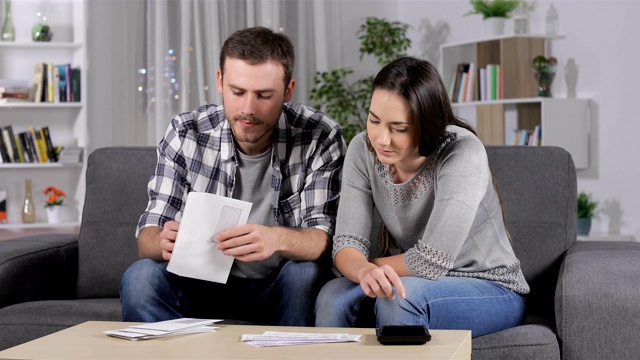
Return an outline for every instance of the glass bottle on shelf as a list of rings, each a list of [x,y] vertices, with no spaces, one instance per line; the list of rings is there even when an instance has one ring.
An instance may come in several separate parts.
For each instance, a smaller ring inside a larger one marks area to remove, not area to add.
[[[11,0],[5,0],[5,18],[4,23],[2,27],[2,41],[15,41],[15,31],[14,26],[12,22],[11,11]]]
[[[547,35],[558,35],[559,33],[559,24],[558,13],[555,7],[552,2],[552,4],[550,4],[549,8],[546,14],[546,31]]]
[[[32,194],[32,183],[30,179],[25,181],[25,197],[23,206],[22,211],[22,223],[35,223],[35,208],[33,203]]]

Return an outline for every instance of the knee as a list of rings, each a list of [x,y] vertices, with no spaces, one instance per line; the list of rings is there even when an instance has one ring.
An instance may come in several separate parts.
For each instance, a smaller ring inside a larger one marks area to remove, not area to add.
[[[316,326],[329,327],[352,327],[355,323],[355,315],[354,311],[358,308],[358,305],[362,299],[366,297],[360,289],[359,285],[353,283],[346,278],[342,277],[331,280],[324,285],[317,297],[315,306]]]
[[[136,298],[148,291],[156,288],[159,282],[163,281],[166,267],[166,263],[162,262],[158,262],[150,259],[141,259],[132,264],[125,272],[122,277],[120,288],[120,293],[122,298],[134,298],[133,294],[137,294]]]
[[[285,264],[280,273],[283,285],[289,288],[297,288],[312,292],[317,293],[330,278],[331,271],[328,269],[315,262],[307,261],[296,261],[290,260]]]

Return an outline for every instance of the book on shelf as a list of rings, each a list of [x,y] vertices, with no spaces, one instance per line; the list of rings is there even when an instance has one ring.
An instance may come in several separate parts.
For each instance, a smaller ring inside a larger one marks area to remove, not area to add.
[[[520,129],[512,129],[511,145],[541,146],[541,125],[536,125],[534,130]]]
[[[31,163],[36,162],[33,157],[29,142],[26,138],[26,136],[25,132],[21,132],[17,134],[18,140],[23,153],[24,162],[28,162]]]
[[[487,98],[487,90],[486,67],[482,67],[478,69],[479,78],[478,85],[478,100],[483,101],[489,100]]]
[[[480,83],[478,87],[480,92],[479,99],[483,101],[486,101],[503,99],[502,80],[502,69],[500,65],[496,64],[487,64],[486,67],[480,68],[479,73]]]
[[[80,102],[81,100],[81,69],[79,68],[72,68],[71,71],[71,101],[74,102]]]
[[[467,74],[469,70],[469,63],[458,63],[456,67],[455,73],[453,77],[453,87],[450,100],[453,102],[461,102],[464,97],[464,87],[466,82]]]
[[[13,158],[12,162],[21,162],[20,159],[21,159],[20,152],[22,150],[19,150],[17,145],[16,140],[15,134],[13,130],[12,125],[7,125],[3,130],[3,135],[5,138],[6,143],[11,145],[11,149],[13,153]]]
[[[13,97],[0,97],[0,103],[29,103],[32,101],[29,99],[17,98]]]
[[[0,163],[38,163],[57,162],[59,154],[63,148],[62,146],[53,146],[49,130],[47,126],[38,129],[30,125],[25,131],[14,133],[12,125],[8,125],[0,130]],[[82,149],[74,150],[71,147],[65,159],[65,163],[77,162],[81,162]],[[78,159],[72,162],[71,159]]]
[[[1,92],[0,94],[0,98],[5,99],[5,98],[18,99],[25,100],[29,100],[30,96],[30,94],[29,93],[11,92]]]
[[[33,96],[32,98],[34,102],[65,103],[64,102],[80,102],[80,68],[72,68],[70,63],[59,64],[47,63],[36,63],[34,67],[34,71],[32,88]]]
[[[59,154],[58,161],[59,163],[63,163],[67,164],[72,163],[78,163],[82,162],[83,148],[79,147],[63,147]]]
[[[47,79],[46,84],[47,84],[46,89],[46,102],[54,102],[54,91],[55,87],[54,68],[53,63],[46,63],[46,75]]]
[[[53,91],[53,98],[52,102],[53,102],[57,103],[61,101],[60,94],[60,77],[59,70],[60,70],[59,66],[51,64],[53,73],[53,87],[51,88]]]
[[[5,144],[4,137],[0,137],[0,163],[4,163],[11,162],[11,158],[8,152],[8,149]]]
[[[475,63],[469,63],[468,76],[467,83],[465,87],[465,91],[464,102],[474,101],[476,96],[474,89],[476,89],[476,84],[477,80],[476,69]]]
[[[44,138],[46,146],[47,151],[47,155],[49,159],[50,162],[57,162],[57,153],[52,143],[49,128],[46,126],[41,128]]]
[[[34,86],[34,102],[40,103],[42,101],[44,90],[44,63],[36,63],[34,67],[33,88]]]

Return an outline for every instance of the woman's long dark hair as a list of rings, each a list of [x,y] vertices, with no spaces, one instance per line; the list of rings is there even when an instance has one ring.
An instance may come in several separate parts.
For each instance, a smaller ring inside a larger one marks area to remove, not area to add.
[[[414,139],[418,146],[419,155],[426,157],[433,153],[445,139],[444,135],[446,126],[455,125],[466,129],[477,136],[475,130],[467,123],[454,115],[446,88],[436,68],[428,61],[411,57],[404,57],[393,61],[382,68],[373,80],[372,92],[379,89],[384,90],[397,94],[406,100],[410,106],[414,122]],[[391,248],[397,248],[397,244],[382,222],[379,239],[379,250],[380,256],[387,256]],[[504,219],[505,212],[501,196],[496,182],[492,175],[494,187],[499,199]],[[373,149],[366,136],[368,149],[373,152]]]

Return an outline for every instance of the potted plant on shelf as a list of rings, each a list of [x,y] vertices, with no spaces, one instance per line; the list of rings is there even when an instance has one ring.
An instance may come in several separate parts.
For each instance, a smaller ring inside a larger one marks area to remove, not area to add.
[[[49,223],[58,223],[63,222],[64,218],[64,204],[63,206],[64,198],[68,195],[64,192],[54,186],[49,186],[51,187],[46,188],[43,193],[48,197],[45,204],[45,209],[47,214],[47,218]]]
[[[504,30],[504,26],[506,19],[510,17],[511,13],[520,5],[520,0],[470,0],[473,9],[464,16],[478,14],[483,16],[485,27],[485,36],[498,36],[503,34]]]
[[[577,235],[588,235],[590,231],[592,220],[596,215],[596,210],[599,202],[593,200],[591,194],[584,192],[580,192],[578,196],[577,203]]]
[[[536,71],[535,76],[539,83],[538,96],[543,97],[552,97],[551,85],[555,77],[557,63],[557,59],[552,56],[548,58],[542,55],[538,55],[533,59],[532,63],[533,67]]]

